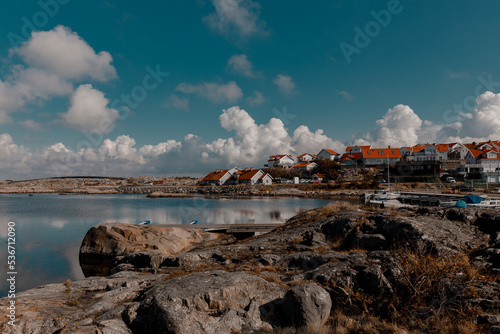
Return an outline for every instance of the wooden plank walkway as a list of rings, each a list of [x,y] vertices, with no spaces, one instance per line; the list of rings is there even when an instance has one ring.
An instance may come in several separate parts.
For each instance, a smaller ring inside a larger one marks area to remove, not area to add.
[[[159,224],[153,226],[166,227],[188,228],[201,229],[209,232],[213,232],[234,234],[239,233],[259,233],[268,232],[279,226],[283,225],[283,223],[271,223],[261,224],[254,223],[250,224]]]

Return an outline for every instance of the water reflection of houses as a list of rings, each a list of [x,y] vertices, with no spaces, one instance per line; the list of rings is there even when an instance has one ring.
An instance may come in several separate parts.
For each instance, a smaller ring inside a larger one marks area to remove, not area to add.
[[[269,217],[270,215],[271,220],[280,220],[280,221],[282,220],[281,215],[281,211],[277,210],[274,210],[269,212]]]

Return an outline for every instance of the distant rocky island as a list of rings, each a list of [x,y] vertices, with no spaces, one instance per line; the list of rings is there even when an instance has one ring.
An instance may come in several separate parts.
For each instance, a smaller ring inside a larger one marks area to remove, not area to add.
[[[35,194],[44,193],[67,194],[144,194],[151,198],[189,197],[194,195],[215,196],[284,196],[333,198],[334,197],[358,197],[364,192],[358,183],[337,185],[324,183],[320,184],[289,184],[255,185],[250,186],[242,185],[232,185],[216,186],[212,185],[200,186],[198,178],[186,177],[154,177],[148,176],[124,178],[114,177],[77,177],[66,177],[16,181],[8,180],[0,182],[0,193],[9,194]]]
[[[17,294],[17,325],[11,328],[5,319],[0,320],[0,332],[9,333],[274,333],[500,333],[500,213],[494,210],[443,208],[370,209],[340,202],[322,208],[302,212],[271,232],[241,240],[230,235],[209,233],[198,229],[131,225],[116,223],[99,224],[87,232],[80,249],[80,263],[87,278],[81,281],[47,285]],[[0,299],[0,307],[5,308],[9,300]]]

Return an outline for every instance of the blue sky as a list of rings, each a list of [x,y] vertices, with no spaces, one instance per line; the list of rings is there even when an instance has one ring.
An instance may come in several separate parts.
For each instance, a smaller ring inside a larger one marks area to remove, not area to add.
[[[1,13],[0,42],[0,179],[86,174],[101,175],[156,175],[203,174],[211,169],[237,165],[260,167],[270,154],[316,152],[324,147],[342,151],[345,145],[354,143],[401,146],[425,142],[464,141],[500,137],[500,43],[496,33],[500,28],[500,3],[493,1],[317,1],[313,6],[303,1],[201,0],[195,1],[95,1],[44,0],[9,2]]]

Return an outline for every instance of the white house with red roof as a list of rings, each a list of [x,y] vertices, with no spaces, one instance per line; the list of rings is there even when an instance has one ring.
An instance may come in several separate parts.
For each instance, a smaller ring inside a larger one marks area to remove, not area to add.
[[[463,145],[469,150],[465,158],[466,166],[465,166],[467,173],[478,173],[485,182],[492,183],[500,183],[500,151],[496,142],[488,141],[490,142],[484,142],[467,144]]]
[[[259,184],[267,185],[271,185],[273,181],[273,177],[268,173],[266,173],[260,177],[258,181]]]
[[[306,162],[304,163],[300,163],[293,166],[294,169],[297,170],[305,172],[309,172],[314,170],[318,167],[317,163],[313,162]]]
[[[272,168],[287,168],[291,167],[295,165],[295,161],[292,155],[272,155],[268,160],[268,162],[267,167]]]
[[[269,179],[272,184],[272,177],[265,172],[260,169],[245,168],[245,170],[241,170],[234,174],[232,178],[236,184],[240,184],[253,185],[259,183],[267,182]],[[268,185],[270,183],[263,183]],[[264,176],[268,175],[268,177]]]
[[[412,153],[409,158],[408,160],[421,161],[428,161],[432,160],[435,161],[440,160],[436,145],[432,144],[426,144],[422,145],[412,146]]]
[[[360,146],[354,145],[356,146],[350,146],[346,147],[345,153],[339,158],[341,165],[352,166],[356,165],[361,166],[363,163],[363,149],[370,149],[371,145],[364,146]]]
[[[390,146],[387,148],[369,148],[362,149],[363,161],[365,166],[383,166],[388,164],[393,165],[401,160],[401,153],[399,148],[391,148]]]
[[[340,157],[340,154],[330,149],[323,149],[316,155],[318,160],[328,160],[326,159],[332,160],[336,160],[338,161]]]
[[[448,145],[447,143],[449,149],[448,154],[448,159],[451,160],[465,160],[466,157],[469,152],[469,150],[464,144],[458,143],[449,143]]]
[[[305,153],[298,156],[297,157],[297,162],[300,163],[309,162],[313,160],[317,159],[317,156],[313,154],[307,153]]]
[[[409,161],[432,161],[447,160],[448,158],[450,148],[448,144],[421,144],[413,146],[400,148],[401,156],[406,158]]]
[[[234,168],[228,169],[224,169],[218,170],[211,172],[201,179],[200,183],[203,185],[213,184],[218,185],[222,185],[226,183],[231,177],[239,171],[239,169],[235,167]]]

